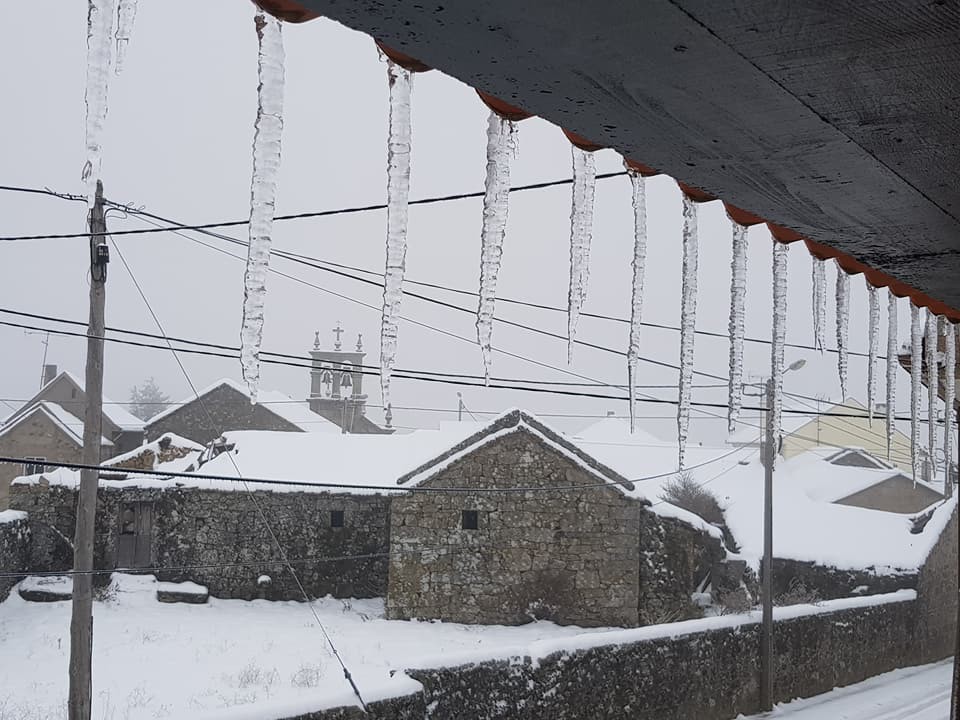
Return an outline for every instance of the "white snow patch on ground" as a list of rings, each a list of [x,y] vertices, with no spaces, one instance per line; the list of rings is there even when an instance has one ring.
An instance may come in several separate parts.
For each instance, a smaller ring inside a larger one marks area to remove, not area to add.
[[[210,599],[207,605],[163,604],[154,599],[158,584],[152,576],[116,575],[108,600],[94,603],[93,717],[99,720],[151,720],[158,718],[209,720],[216,718],[272,720],[323,708],[355,704],[354,697],[305,603]],[[537,622],[518,627],[460,625],[435,622],[385,621],[382,600],[337,600],[328,598],[315,602],[316,609],[367,701],[417,692],[419,685],[402,672],[404,668],[444,663],[447,657],[464,663],[522,654],[534,643],[582,634],[585,629]],[[0,606],[0,718],[35,720],[66,717],[70,603],[26,603],[15,591]],[[590,636],[601,636],[603,632],[591,628]]]
[[[952,659],[929,665],[900,669],[874,677],[863,682],[806,699],[778,705],[771,713],[750,717],[755,718],[781,718],[793,720],[945,720],[949,714],[951,682]]]

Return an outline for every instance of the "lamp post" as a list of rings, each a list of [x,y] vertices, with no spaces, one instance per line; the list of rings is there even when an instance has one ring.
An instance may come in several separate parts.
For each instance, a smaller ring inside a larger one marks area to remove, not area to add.
[[[760,693],[761,711],[772,711],[773,695],[773,609],[772,586],[773,524],[773,474],[776,455],[775,439],[779,430],[775,425],[774,413],[770,411],[774,396],[774,379],[771,375],[765,382],[762,403],[765,415],[765,437],[762,454],[765,474],[764,479],[763,517],[764,548],[762,566],[762,580],[761,591],[762,597],[761,654],[761,678]],[[801,359],[791,364],[783,373],[797,370],[805,365],[805,360]]]

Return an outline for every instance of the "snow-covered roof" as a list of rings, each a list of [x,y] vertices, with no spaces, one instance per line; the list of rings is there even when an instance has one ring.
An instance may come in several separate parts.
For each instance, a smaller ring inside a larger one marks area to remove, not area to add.
[[[84,422],[56,403],[42,401],[31,409],[11,422],[4,424],[0,430],[0,436],[4,435],[20,425],[28,419],[39,413],[44,415],[60,429],[67,437],[79,446],[83,445]],[[101,445],[112,447],[113,443],[105,437],[101,437]]]
[[[397,483],[411,488],[429,479],[460,458],[497,439],[522,430],[534,436],[539,440],[582,468],[586,472],[601,482],[608,482],[628,491],[633,489],[632,484],[613,469],[607,467],[585,452],[575,444],[555,431],[533,416],[519,409],[511,409],[493,419],[483,427],[414,470],[400,476]]]
[[[631,432],[629,419],[609,416],[591,424],[574,434],[574,439],[586,441],[627,442],[634,444],[648,443],[655,445],[664,445],[667,441],[637,427]]]
[[[305,432],[314,433],[341,433],[339,426],[311,410],[307,401],[298,401],[279,391],[259,390],[257,404],[261,406]],[[186,405],[196,401],[221,387],[227,387],[241,394],[249,400],[250,396],[248,387],[230,378],[221,378],[180,402],[173,405],[149,419],[147,425],[152,425],[176,412]]]
[[[920,568],[956,507],[956,497],[941,503],[922,533],[913,535],[911,516],[839,504],[831,502],[895,476],[899,472],[831,465],[817,452],[807,452],[777,464],[774,475],[774,553],[776,557],[811,562],[843,569],[874,569],[877,573],[914,572]],[[762,554],[762,513],[764,470],[758,459],[744,465],[739,465],[711,481],[710,488],[724,508],[727,525],[746,556],[756,561]]]
[[[126,408],[104,396],[102,400],[103,405],[102,410],[103,416],[120,430],[133,432],[142,431],[144,427],[144,422],[130,413]],[[62,379],[66,379],[80,391],[84,393],[84,385],[71,371],[63,370],[57,374],[54,378],[42,386],[38,392],[13,413],[3,420],[3,424],[13,421],[27,412],[29,408],[37,403],[50,387]]]

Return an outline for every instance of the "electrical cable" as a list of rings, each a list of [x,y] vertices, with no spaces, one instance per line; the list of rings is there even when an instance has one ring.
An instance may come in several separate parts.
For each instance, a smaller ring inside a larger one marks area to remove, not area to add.
[[[190,225],[180,225],[148,229],[113,231],[99,234],[111,236],[149,234],[177,229],[202,230],[218,228],[245,226],[249,224],[249,218],[239,220],[211,222]],[[312,211],[274,216],[273,222],[305,219],[383,210],[387,208],[387,203],[373,204],[318,211]],[[434,204],[460,200],[484,197],[486,191],[474,191],[410,200],[407,205],[413,206]],[[65,233],[22,236],[1,236],[0,241],[89,238],[98,236],[98,234],[82,233]],[[572,184],[572,178],[564,178],[559,180],[545,181],[510,187],[509,192],[519,192]],[[596,174],[596,180],[625,176],[628,172],[621,171]],[[38,192],[37,190],[10,186],[0,186],[0,190],[28,192]],[[49,192],[45,194],[56,194]]]

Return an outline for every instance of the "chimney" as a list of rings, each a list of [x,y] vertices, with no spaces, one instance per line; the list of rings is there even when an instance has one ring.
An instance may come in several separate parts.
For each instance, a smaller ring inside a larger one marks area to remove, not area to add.
[[[615,411],[613,410],[609,410],[606,412],[606,416],[609,417],[614,417],[615,415]]]
[[[50,382],[57,377],[58,371],[57,365],[53,364],[45,364],[43,367],[43,380],[42,385],[46,385]]]

